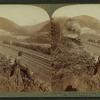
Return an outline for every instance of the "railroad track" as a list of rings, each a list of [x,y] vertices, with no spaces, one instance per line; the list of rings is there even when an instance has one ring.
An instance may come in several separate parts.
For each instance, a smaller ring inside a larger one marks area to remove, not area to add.
[[[88,42],[85,42],[83,43],[86,51],[95,56],[100,56],[100,46],[96,44]]]
[[[22,65],[28,67],[33,73],[37,73],[39,77],[40,78],[45,81],[50,81],[51,79],[51,71],[52,69],[50,65],[50,60],[51,60],[50,56],[46,55],[43,54],[35,51],[26,49],[22,47],[18,47],[14,46],[1,43],[0,44],[0,52],[3,54],[16,58],[17,56],[18,51],[22,51],[23,53],[21,63]]]

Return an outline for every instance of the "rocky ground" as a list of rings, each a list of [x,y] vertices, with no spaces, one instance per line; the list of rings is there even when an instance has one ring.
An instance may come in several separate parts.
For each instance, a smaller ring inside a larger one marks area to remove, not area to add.
[[[31,74],[31,72],[28,68],[21,66],[14,67],[16,68],[14,70],[14,68],[11,64],[10,66],[10,62],[4,55],[0,54],[0,91],[9,92],[13,91],[14,92],[26,92],[39,91],[43,92],[44,91],[50,91],[49,85],[45,83],[46,82],[39,80],[37,77],[39,76],[34,73]]]
[[[95,61],[94,57],[92,57],[85,51],[84,50],[82,45],[80,41],[78,41],[76,42],[69,38],[66,38],[55,50],[53,53],[53,60],[52,67],[54,68],[53,72],[52,83],[52,87],[54,91],[63,91],[87,91],[96,90],[96,91],[100,90],[100,67],[99,69],[100,65],[99,62],[95,63]]]
[[[38,75],[34,73],[30,73],[32,72],[27,68],[23,66],[20,66],[20,65],[16,67],[16,66],[14,67],[10,64],[10,60],[5,57],[4,55],[0,54],[0,91],[4,91],[9,92],[13,91],[16,92],[26,92],[39,91],[43,92],[52,91],[95,91],[93,90],[98,91],[100,90],[100,64],[99,62],[95,63],[96,62],[94,58],[95,57],[91,57],[90,54],[85,51],[84,50],[82,44],[79,40],[74,40],[69,38],[65,38],[62,43],[58,45],[58,46],[53,52],[51,68],[52,66],[52,76],[51,81],[49,84],[39,79],[38,80]]]

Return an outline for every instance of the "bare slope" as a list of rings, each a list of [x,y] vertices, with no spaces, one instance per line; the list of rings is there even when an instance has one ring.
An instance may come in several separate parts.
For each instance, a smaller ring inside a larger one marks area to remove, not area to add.
[[[11,34],[16,35],[23,34],[24,33],[25,35],[26,32],[23,28],[12,21],[8,19],[1,17],[0,18],[0,29],[4,30],[11,33]]]
[[[81,15],[83,16],[77,16],[73,18],[76,19],[80,24],[82,26],[91,28],[95,30],[99,33],[100,33],[100,20],[97,19],[93,17],[85,15]]]
[[[19,35],[23,36],[27,36],[30,37],[26,39],[26,42],[30,42],[43,43],[48,43],[49,41],[49,37],[48,39],[49,36],[48,35],[50,31],[50,25],[49,21],[47,21],[42,23],[36,24],[38,25],[26,26],[22,26],[18,25],[12,21],[8,19],[1,17],[0,18],[0,30],[3,30],[1,31],[0,32],[0,40],[4,40],[8,39],[8,41],[10,37],[11,39],[12,41],[12,37],[10,36],[14,36],[12,35],[17,36],[21,36]],[[8,32],[10,34],[8,37]],[[5,36],[4,34],[5,32]]]
[[[31,37],[25,40],[28,42],[32,42],[41,43],[50,43],[50,39],[49,35],[50,31],[50,21],[47,21],[36,25],[30,26],[26,26],[24,27],[30,35]]]

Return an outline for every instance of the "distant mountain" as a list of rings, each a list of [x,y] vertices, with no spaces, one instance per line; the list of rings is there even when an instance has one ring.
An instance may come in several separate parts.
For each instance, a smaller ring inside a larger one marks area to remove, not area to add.
[[[50,21],[45,21],[36,25],[34,25],[22,26],[18,25],[12,21],[8,19],[0,17],[0,29],[1,30],[5,30],[4,31],[5,34],[9,34],[17,36],[21,36],[20,35],[23,37],[24,36],[28,36],[28,38],[24,38],[26,42],[30,42],[43,43],[50,43]],[[71,17],[74,19],[82,26],[80,27],[87,27],[92,29],[96,31],[98,35],[100,32],[100,20],[97,19],[93,17],[85,15],[80,15],[82,16]],[[60,24],[61,32],[65,34],[63,35],[70,34],[72,33],[68,30],[67,31],[66,23],[67,19],[70,19],[67,17],[62,17],[60,18],[55,18],[54,20],[58,23]],[[0,31],[0,35],[3,33]]]
[[[80,15],[82,16],[77,16],[73,18],[75,19],[79,22],[82,27],[88,27],[92,29],[97,31],[98,35],[100,32],[100,20],[97,19],[97,18],[85,15]]]
[[[84,28],[85,29],[87,28],[87,30],[89,31],[89,30],[93,30],[91,32],[87,32],[86,34],[83,34],[81,35],[81,38],[86,37],[87,38],[87,37],[90,37],[89,35],[91,34],[91,37],[94,37],[94,39],[96,39],[95,37],[99,37],[100,38],[100,35],[99,34],[100,34],[100,20],[99,20],[93,17],[95,17],[87,16],[87,15],[75,16],[75,17],[72,17],[72,19],[75,19],[76,22],[78,22],[80,24],[81,28]],[[67,20],[70,19],[69,17],[60,17],[60,18],[56,18],[54,19],[57,23],[60,24],[61,33],[63,33],[64,36],[69,36],[70,33],[70,36],[76,36],[76,34],[71,31],[68,30],[68,27],[66,25],[67,24]],[[96,34],[91,34],[91,32],[93,33],[93,31],[94,31]],[[99,35],[99,36],[94,36],[94,35]],[[90,34],[87,33],[90,33]],[[86,35],[87,34],[87,35]]]
[[[74,19],[82,26],[80,27],[87,27],[97,31],[97,33],[100,33],[100,20],[97,19],[93,17],[85,15],[80,15],[82,16],[76,16],[71,18]],[[53,19],[60,24],[61,28],[61,30],[62,32],[66,30],[65,34],[67,34],[68,30],[65,29],[67,29],[66,25],[67,21],[70,17],[62,17],[58,18]]]
[[[26,33],[26,32],[23,28],[12,21],[8,19],[1,17],[0,18],[0,29],[4,30],[11,33],[13,35],[27,34]]]
[[[90,32],[86,32],[86,34],[81,34],[81,36],[80,37],[83,42],[86,41],[91,40],[89,39],[96,40],[100,40],[100,20],[97,19],[93,17],[84,15],[82,16],[77,16],[73,18],[76,20],[77,20],[77,23],[78,21],[81,26],[82,27],[86,27],[90,28]],[[92,34],[92,32],[93,30],[95,34]]]
[[[39,24],[31,26],[24,26],[23,29],[24,27],[27,32],[31,37],[27,39],[26,38],[26,42],[30,42],[43,43],[50,43],[50,21],[47,21],[43,22]]]
[[[44,32],[49,32],[50,28],[50,21],[46,21],[35,25],[25,26],[22,27],[31,35],[38,35]]]
[[[46,41],[48,41],[48,36],[50,29],[50,25],[49,21],[46,21],[42,23],[36,24],[38,25],[23,26],[18,25],[12,21],[6,18],[0,17],[0,40],[6,40],[10,40],[11,37],[11,41],[12,40],[16,39],[17,40],[19,35],[19,37],[22,36],[20,37],[26,36],[26,38],[23,38],[28,42],[38,42],[42,43],[41,42],[44,43],[45,39],[46,38],[47,38]],[[8,36],[8,39],[7,38]],[[40,38],[40,41],[39,40]]]
[[[25,41],[32,42],[30,41],[37,42],[41,43],[42,41],[42,43],[47,42],[45,43],[50,43],[50,33],[49,35],[50,31],[50,21],[45,21],[45,22],[35,25],[31,26],[27,26],[23,27],[29,32],[27,33],[31,33],[29,34],[33,36]],[[95,30],[99,35],[100,31],[100,20],[97,19],[93,17],[85,15],[81,15],[81,16],[72,17],[72,19],[74,19],[78,22],[80,22],[78,23],[82,26],[80,27],[87,27],[93,30]],[[61,31],[64,35],[68,34],[73,34],[73,31],[72,33],[68,30],[67,29],[66,25],[67,21],[69,18],[70,17],[62,17],[58,18],[55,18],[54,21],[55,21],[59,24],[60,24]]]

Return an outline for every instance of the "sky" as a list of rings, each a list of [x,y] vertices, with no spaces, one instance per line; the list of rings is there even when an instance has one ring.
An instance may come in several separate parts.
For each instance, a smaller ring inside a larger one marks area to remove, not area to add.
[[[46,11],[41,8],[35,6],[29,5],[0,5],[0,17],[3,17],[11,20],[15,22],[16,24],[21,25],[34,25],[40,23],[44,21],[49,20],[49,17]]]
[[[100,4],[78,4],[76,5],[70,5],[59,8],[54,12],[52,16],[55,17],[61,17],[65,16],[72,17],[82,15],[88,15],[94,17],[95,17],[100,20]]]
[[[11,20],[17,24],[20,25],[33,25],[43,22],[47,20],[49,20],[49,16],[45,10],[39,7],[38,7],[31,5],[0,5],[0,17],[3,17]],[[100,19],[100,4],[83,4],[79,5],[80,4],[76,5],[69,5],[59,8],[54,12],[52,16],[55,17],[61,17],[66,16],[70,17],[82,15],[89,15],[97,18]]]

